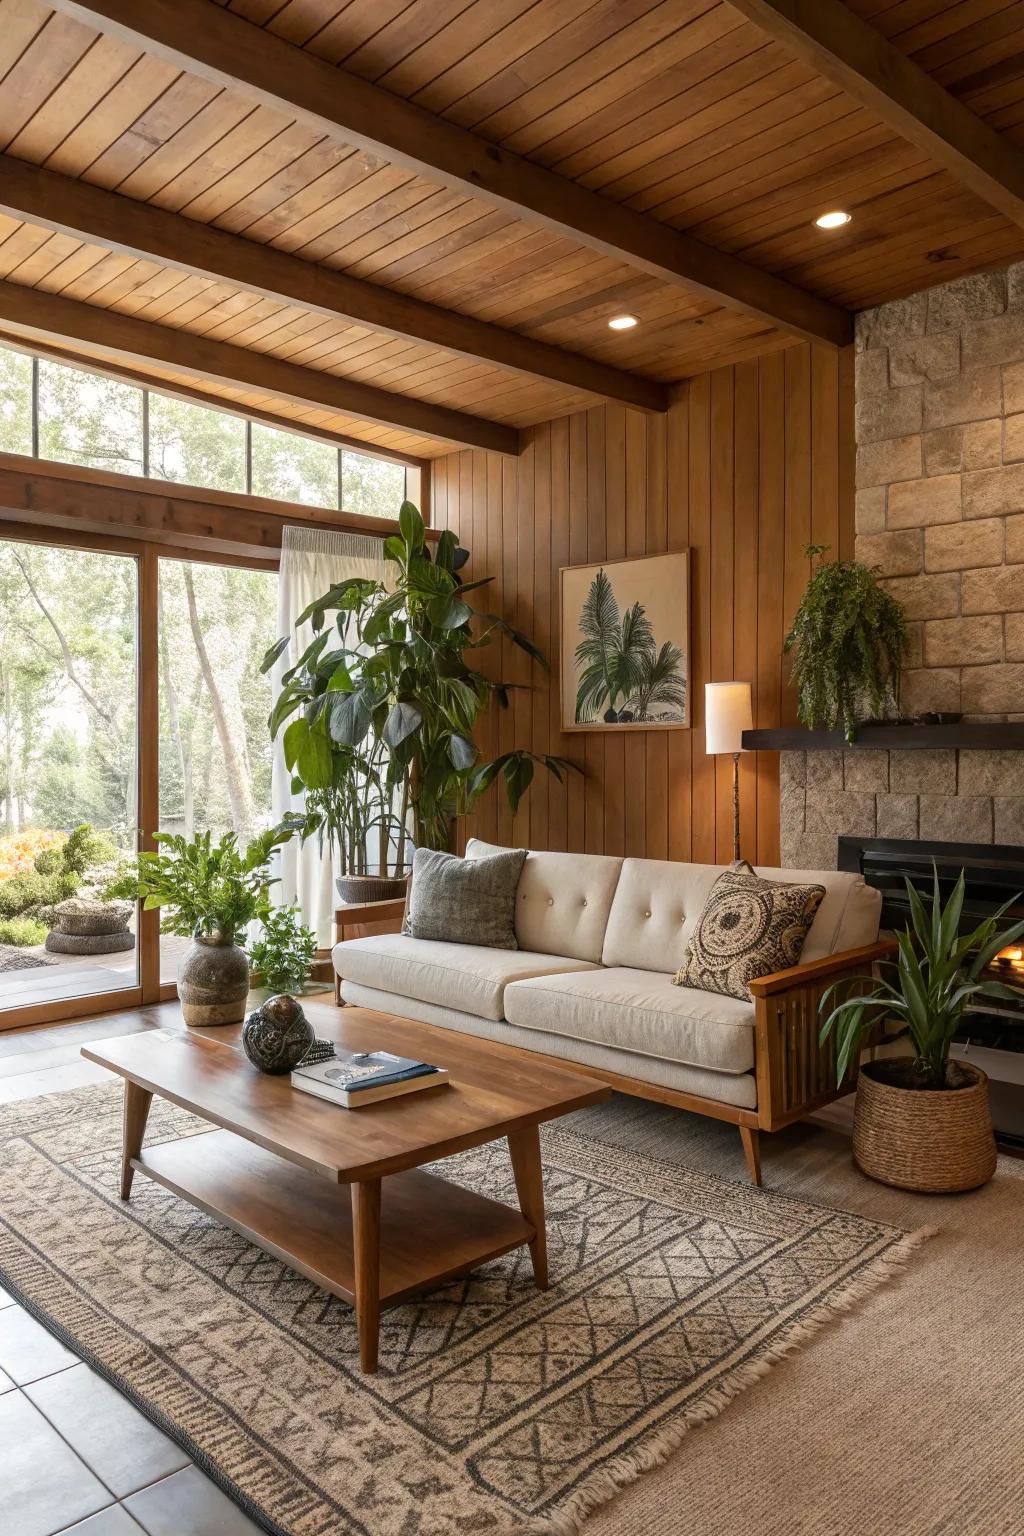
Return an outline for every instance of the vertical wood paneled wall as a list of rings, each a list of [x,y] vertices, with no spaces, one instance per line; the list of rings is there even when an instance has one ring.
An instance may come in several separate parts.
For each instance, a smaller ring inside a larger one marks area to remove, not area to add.
[[[692,379],[666,416],[648,416],[612,404],[526,430],[518,461],[469,450],[434,461],[431,515],[436,526],[454,528],[472,553],[468,578],[494,577],[475,598],[529,634],[551,660],[550,675],[506,642],[479,653],[490,673],[517,684],[509,710],[495,708],[481,733],[481,747],[489,756],[519,745],[568,757],[584,771],[560,785],[541,771],[513,821],[500,787],[488,792],[463,833],[519,846],[713,862],[731,859],[731,760],[707,758],[704,747],[703,686],[706,681],[748,678],[754,686],[755,725],[770,726],[796,718],[782,653],[784,635],[809,574],[808,543],[827,544],[849,556],[854,545],[852,356],[802,345]],[[560,566],[686,549],[691,548],[691,730],[642,733],[562,733],[559,728],[558,577]],[[779,861],[778,755],[762,753],[741,758],[742,853],[763,864]]]

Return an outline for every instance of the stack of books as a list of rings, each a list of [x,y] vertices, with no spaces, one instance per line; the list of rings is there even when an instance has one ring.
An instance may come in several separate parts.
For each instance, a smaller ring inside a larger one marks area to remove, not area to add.
[[[327,1060],[300,1065],[291,1071],[291,1081],[294,1087],[347,1108],[359,1108],[385,1099],[446,1086],[450,1077],[446,1070],[427,1063],[397,1056],[384,1052],[347,1052],[337,1048],[335,1054]]]

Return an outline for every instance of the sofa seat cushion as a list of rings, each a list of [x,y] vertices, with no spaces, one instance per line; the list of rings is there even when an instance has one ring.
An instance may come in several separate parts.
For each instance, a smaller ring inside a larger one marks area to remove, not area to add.
[[[474,945],[421,940],[402,934],[382,934],[339,943],[332,951],[335,969],[342,978],[370,987],[440,1005],[494,1020],[502,1019],[505,987],[510,982],[546,974],[598,969],[589,962],[521,950],[504,950]]]
[[[673,985],[672,976],[634,968],[616,967],[580,973],[537,977],[510,983],[505,989],[505,1018],[512,1024],[642,1055],[728,1073],[748,1073],[754,1066],[754,1005],[748,1001]]]
[[[757,1091],[755,1073],[725,1073],[665,1060],[568,1037],[519,1027],[506,1021],[495,1021],[346,981],[342,983],[342,999],[350,1005],[427,1023],[451,1031],[494,1041],[534,1053],[541,1059],[558,1058],[570,1068],[581,1065],[590,1067],[608,1077],[634,1078],[638,1093],[652,1085],[749,1110],[757,1107]]]

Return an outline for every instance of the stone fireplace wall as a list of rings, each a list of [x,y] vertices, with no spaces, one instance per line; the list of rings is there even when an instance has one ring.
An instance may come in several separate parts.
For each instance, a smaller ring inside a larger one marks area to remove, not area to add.
[[[783,868],[826,869],[836,867],[837,837],[842,834],[907,839],[1024,845],[1024,753],[1011,751],[853,750],[781,753],[781,858]]]
[[[856,349],[856,558],[878,569],[908,614],[912,648],[903,680],[902,712],[954,711],[976,720],[1024,720],[1024,267],[1022,262],[1005,270],[963,278],[858,315]],[[782,865],[806,868],[835,867],[838,834],[1024,845],[1024,753],[975,751],[856,751],[782,754],[780,824]]]
[[[880,570],[908,612],[912,652],[903,682],[904,712],[959,711],[974,719],[1024,718],[1024,263],[1005,270],[964,278],[860,314],[857,321],[856,398],[856,557]]]

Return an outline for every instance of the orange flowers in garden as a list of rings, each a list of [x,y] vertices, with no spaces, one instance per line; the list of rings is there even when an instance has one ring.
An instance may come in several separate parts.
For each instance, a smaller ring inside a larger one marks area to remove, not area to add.
[[[0,838],[0,880],[33,868],[35,859],[40,851],[64,842],[67,834],[57,830],[31,828]]]

